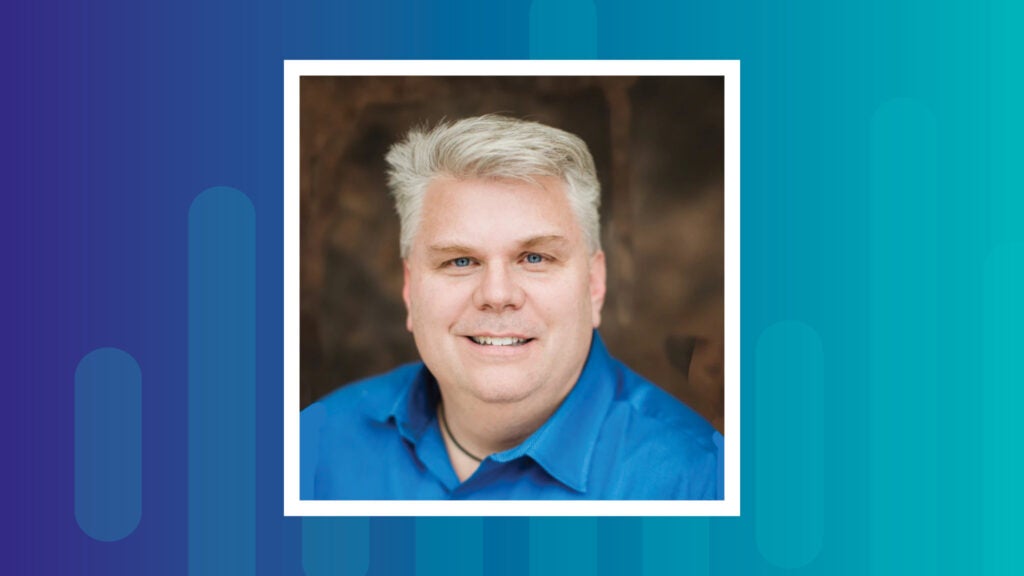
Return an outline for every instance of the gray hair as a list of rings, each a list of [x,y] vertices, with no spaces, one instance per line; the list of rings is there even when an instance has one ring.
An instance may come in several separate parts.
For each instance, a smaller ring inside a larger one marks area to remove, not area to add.
[[[535,122],[494,115],[486,115],[452,122],[442,122],[432,128],[413,128],[402,141],[392,146],[387,155],[389,184],[400,220],[401,232],[401,257],[407,258],[419,223],[424,195],[432,182],[439,177],[517,180],[535,183],[535,177],[557,177],[564,182],[569,203],[580,225],[591,254],[600,249],[600,225],[598,209],[600,204],[600,187],[593,159],[585,143],[578,137],[562,130]]]

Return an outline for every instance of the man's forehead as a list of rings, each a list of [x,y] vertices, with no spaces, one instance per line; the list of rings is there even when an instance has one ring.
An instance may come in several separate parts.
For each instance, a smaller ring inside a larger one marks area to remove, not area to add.
[[[462,184],[486,186],[513,187],[524,186],[537,187],[553,191],[562,191],[566,182],[561,178],[557,176],[539,174],[518,176],[504,176],[500,175],[488,176],[458,176],[447,174],[443,174],[436,177],[429,183],[428,188],[443,187],[455,184]]]
[[[445,201],[458,201],[464,199],[472,199],[476,195],[490,193],[537,196],[548,198],[558,201],[568,201],[565,184],[560,178],[552,176],[532,176],[520,178],[457,178],[449,176],[442,176],[432,181],[425,191],[424,203],[431,203],[438,200]]]
[[[567,195],[557,182],[544,185],[515,181],[463,180],[444,180],[434,183],[426,192],[421,209],[424,220],[431,220],[434,225],[444,228],[481,224],[489,226],[518,218],[526,223],[537,223],[548,227],[569,228],[576,223]],[[570,230],[558,230],[562,233],[571,234]]]
[[[574,245],[582,241],[582,232],[565,192],[557,178],[546,177],[546,181],[530,182],[519,181],[445,178],[434,182],[428,190],[422,207],[421,218],[412,240],[413,249],[432,251],[463,251],[467,248],[478,249],[519,249],[544,243]]]

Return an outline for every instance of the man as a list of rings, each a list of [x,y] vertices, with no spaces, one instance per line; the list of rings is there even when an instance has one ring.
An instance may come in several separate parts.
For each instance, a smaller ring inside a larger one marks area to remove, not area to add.
[[[605,259],[599,243],[599,185],[591,155],[580,138],[546,125],[496,116],[484,116],[412,131],[388,153],[390,184],[400,219],[407,324],[423,361],[340,389],[302,411],[302,499],[720,499],[721,483],[712,427],[693,411],[609,356],[597,333],[605,292]]]

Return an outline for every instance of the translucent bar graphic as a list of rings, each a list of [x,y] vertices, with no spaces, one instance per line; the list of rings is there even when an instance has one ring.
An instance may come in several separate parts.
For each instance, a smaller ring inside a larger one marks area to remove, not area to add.
[[[342,518],[308,517],[302,519],[302,560],[305,576],[361,576],[367,574],[369,566],[370,532],[369,520],[365,518]]]
[[[802,322],[784,321],[772,325],[761,334],[757,344],[755,384],[757,415],[754,439],[756,445],[755,536],[758,550],[766,561],[781,568],[792,569],[806,565],[816,558],[821,550],[824,528],[824,361],[822,344],[817,332]]]
[[[93,539],[107,542],[120,540],[131,534],[139,524],[142,510],[141,370],[133,357],[118,348],[100,348],[84,356],[77,366],[74,379],[74,396],[75,518],[82,531]]]
[[[984,483],[979,488],[983,496],[985,521],[983,567],[977,572],[988,574],[1024,574],[1024,548],[1021,544],[1020,529],[1021,518],[1024,513],[1024,467],[1021,463],[1021,455],[1024,444],[1024,421],[1021,417],[1021,407],[1024,403],[1024,364],[1021,360],[1021,334],[1024,322],[1024,242],[997,243],[984,263],[984,346],[983,385],[979,388],[984,398],[983,432],[978,439],[979,446],[983,447]]]
[[[710,574],[710,553],[709,520],[701,518],[644,518],[642,522],[642,559],[644,576],[673,576],[681,574],[696,576],[706,576]]]
[[[417,518],[416,523],[416,576],[484,576],[483,518]],[[488,565],[492,562],[489,558]]]
[[[567,574],[596,575],[598,554],[597,545],[598,535],[596,518],[548,518],[530,518],[530,576],[563,576]]]
[[[191,575],[255,574],[255,272],[255,223],[253,206],[246,196],[233,188],[218,187],[205,190],[194,199],[188,215],[188,566]]]
[[[416,559],[413,553],[416,537],[415,522],[413,518],[386,517],[382,518],[371,518],[369,524],[370,550],[370,567],[367,576],[385,576],[411,574],[416,572]]]
[[[940,330],[937,183],[936,121],[928,107],[918,100],[898,97],[879,106],[871,120],[869,147],[869,321],[868,328],[869,421],[870,565],[872,573],[938,573],[939,477],[938,426],[939,363],[937,338]]]
[[[642,528],[642,520],[638,518],[622,517],[598,518],[597,534],[598,576],[615,576],[639,572],[643,539]]]
[[[521,517],[499,518],[483,518],[484,542],[484,556],[488,564],[488,576],[519,576],[528,572],[530,557],[529,545],[530,531],[530,519]]]

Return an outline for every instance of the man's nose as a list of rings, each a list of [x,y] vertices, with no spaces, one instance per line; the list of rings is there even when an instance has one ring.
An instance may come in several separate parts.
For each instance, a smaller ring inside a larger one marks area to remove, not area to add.
[[[518,283],[513,271],[506,265],[500,264],[487,264],[480,278],[480,282],[474,294],[474,304],[481,310],[491,310],[499,312],[509,309],[517,309],[522,306],[526,295]]]

